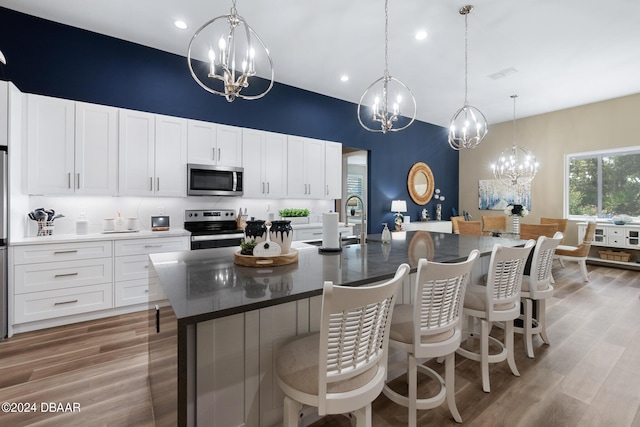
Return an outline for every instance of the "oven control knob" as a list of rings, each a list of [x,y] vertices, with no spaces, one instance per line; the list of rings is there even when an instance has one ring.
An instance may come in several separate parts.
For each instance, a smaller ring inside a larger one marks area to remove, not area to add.
[[[198,213],[195,213],[194,216],[197,217],[198,215]]]
[[[191,213],[189,213],[188,216],[191,217],[194,215]]]

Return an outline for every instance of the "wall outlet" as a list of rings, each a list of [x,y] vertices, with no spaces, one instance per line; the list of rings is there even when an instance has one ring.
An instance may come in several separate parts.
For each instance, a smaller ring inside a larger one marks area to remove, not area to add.
[[[165,208],[163,207],[158,207],[157,210],[158,208],[159,215],[165,215]]]

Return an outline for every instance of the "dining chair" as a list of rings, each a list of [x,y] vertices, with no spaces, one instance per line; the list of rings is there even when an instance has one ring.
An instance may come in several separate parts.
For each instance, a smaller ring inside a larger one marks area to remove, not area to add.
[[[544,217],[540,218],[540,223],[543,224],[557,224],[558,228],[557,227],[557,231],[562,233],[563,235],[563,242],[561,243],[564,243],[564,237],[566,234],[566,230],[568,223],[568,219],[564,218],[549,218]]]
[[[465,217],[463,216],[454,216],[450,218],[450,219],[452,223],[452,233],[457,234],[459,234],[459,228],[458,226],[459,222],[464,221],[465,221]]]
[[[482,226],[480,221],[459,221],[458,224],[459,234],[463,234],[481,236],[482,234]]]
[[[552,238],[544,236],[538,237],[533,254],[530,273],[523,275],[521,291],[521,300],[524,308],[523,327],[514,327],[514,332],[523,334],[526,352],[529,358],[534,358],[533,345],[533,335],[539,335],[546,344],[550,344],[546,331],[546,299],[553,296],[554,289],[552,285],[552,279],[551,272],[554,252],[562,240],[563,234],[557,231]],[[533,312],[534,301],[536,301],[535,316]]]
[[[388,341],[392,315],[397,292],[410,269],[409,264],[401,264],[392,279],[378,285],[357,287],[338,286],[329,281],[324,282],[322,301],[320,331],[296,337],[281,348],[276,359],[277,382],[284,393],[284,427],[298,426],[301,420],[316,411],[321,416],[329,414],[348,414],[355,417],[357,427],[371,426],[371,402],[381,393],[387,378]]]
[[[493,232],[502,231],[506,231],[507,223],[506,216],[482,216],[482,229],[485,234],[489,235]]]
[[[537,240],[539,236],[553,237],[556,232],[558,227],[557,224],[529,224],[521,223],[520,226],[520,234],[519,232],[520,239],[525,240],[532,239]]]
[[[588,256],[591,244],[594,237],[596,224],[594,221],[589,221],[587,226],[583,240],[578,246],[563,245],[559,245],[556,249],[554,258],[559,260],[562,266],[564,267],[564,261],[573,261],[578,262],[584,279],[584,281],[589,281],[588,272],[586,265],[586,260]]]
[[[454,382],[455,376],[455,351],[459,348],[461,340],[460,317],[466,287],[472,267],[479,256],[479,250],[473,250],[465,261],[457,263],[442,263],[430,262],[423,258],[419,260],[413,297],[413,304],[400,304],[395,307],[391,324],[389,347],[407,352],[408,396],[398,393],[385,384],[383,392],[391,401],[408,408],[408,426],[413,427],[417,426],[417,410],[431,409],[439,406],[446,400],[453,418],[460,423],[462,419],[456,407]],[[427,375],[441,384],[439,392],[430,398],[417,398],[417,383],[418,371]],[[445,380],[433,369],[416,362],[418,358],[441,358],[445,357]]]
[[[481,365],[482,387],[485,392],[490,392],[489,363],[496,363],[506,360],[513,374],[519,376],[515,361],[513,348],[514,334],[514,320],[520,316],[520,292],[524,269],[528,256],[535,244],[535,240],[528,240],[523,247],[504,247],[499,244],[494,245],[489,263],[488,272],[485,284],[469,284],[465,294],[463,314],[467,319],[463,337],[467,345],[479,339],[480,343],[480,353],[476,352],[462,345],[457,351],[458,354],[471,360],[479,361]],[[503,342],[489,335],[493,322],[504,322],[504,338]],[[499,345],[501,351],[496,354],[489,354],[489,342]],[[479,334],[474,327],[474,318],[480,322],[480,329]]]

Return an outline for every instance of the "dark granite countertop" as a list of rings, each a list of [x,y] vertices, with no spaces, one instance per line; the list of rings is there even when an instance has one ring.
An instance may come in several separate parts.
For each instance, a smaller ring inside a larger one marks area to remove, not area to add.
[[[329,280],[340,285],[356,286],[391,278],[400,264],[406,262],[414,272],[421,257],[440,262],[455,262],[465,259],[472,250],[478,248],[484,256],[490,254],[494,244],[500,243],[506,246],[516,246],[525,243],[519,239],[471,236],[421,231],[393,233],[391,244],[381,244],[379,235],[369,235],[367,245],[354,244],[343,248],[342,252],[321,254],[315,246],[299,245],[299,258],[297,263],[285,266],[253,268],[235,265],[232,260],[237,247],[153,254],[150,258],[179,323],[191,324],[322,294],[323,282]]]

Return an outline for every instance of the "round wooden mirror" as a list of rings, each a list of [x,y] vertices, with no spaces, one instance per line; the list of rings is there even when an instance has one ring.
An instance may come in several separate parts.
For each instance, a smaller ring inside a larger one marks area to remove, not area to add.
[[[434,179],[433,174],[428,165],[422,162],[418,162],[413,165],[409,172],[407,183],[410,196],[414,202],[420,205],[425,205],[431,200],[434,190]]]

